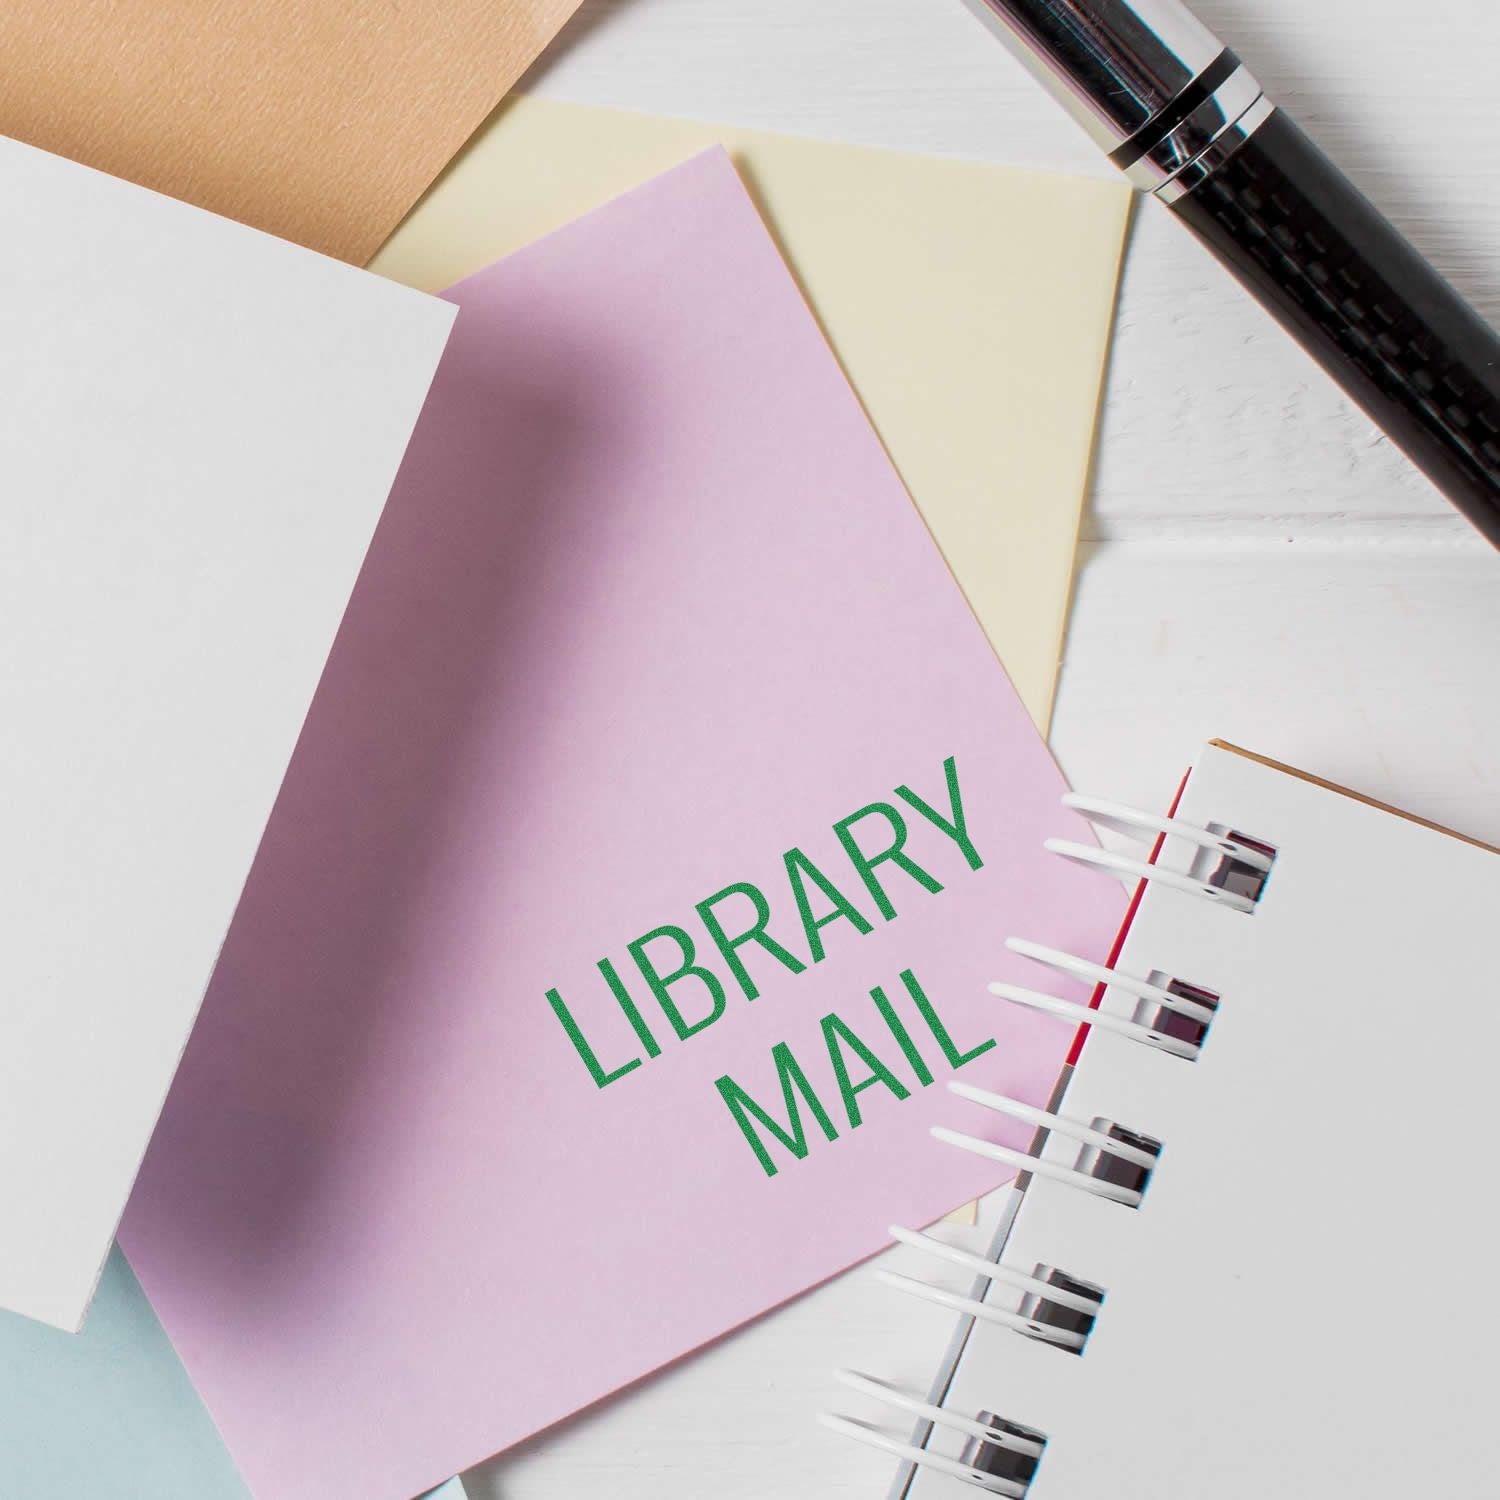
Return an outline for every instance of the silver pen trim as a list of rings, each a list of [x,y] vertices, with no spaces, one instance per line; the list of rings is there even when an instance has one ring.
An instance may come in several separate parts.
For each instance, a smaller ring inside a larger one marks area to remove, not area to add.
[[[1119,151],[1170,110],[1175,102],[1224,52],[1223,44],[1178,0],[965,0],[968,5],[1108,155]]]
[[[1262,93],[1237,119],[1228,123],[1196,157],[1160,186],[1153,190],[1156,197],[1170,205],[1195,189],[1238,151],[1275,112],[1275,105]]]
[[[1134,185],[1171,201],[1183,191],[1174,187],[1185,173],[1207,159],[1224,160],[1262,123],[1270,108],[1258,109],[1266,100],[1260,85],[1247,68],[1241,65],[1211,94],[1124,171]],[[1201,171],[1190,180],[1201,180]]]

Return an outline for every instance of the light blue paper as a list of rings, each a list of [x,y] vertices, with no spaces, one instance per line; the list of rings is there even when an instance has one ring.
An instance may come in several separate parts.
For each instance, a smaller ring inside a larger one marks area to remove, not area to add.
[[[119,1248],[112,1249],[83,1333],[72,1335],[8,1313],[0,1313],[0,1500],[253,1500],[219,1434]],[[468,1500],[457,1476],[427,1494],[421,1500]]]
[[[9,1314],[0,1314],[0,1500],[252,1500],[221,1439],[118,1247],[113,1249],[83,1332],[73,1336]]]

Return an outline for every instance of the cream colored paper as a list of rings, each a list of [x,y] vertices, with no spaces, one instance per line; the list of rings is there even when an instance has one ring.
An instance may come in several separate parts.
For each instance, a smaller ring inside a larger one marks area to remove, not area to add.
[[[113,0],[19,0],[6,6],[0,35],[0,132],[349,261],[363,264],[578,6],[576,0]]]
[[[713,143],[727,144],[964,592],[1033,717],[1044,731],[1050,714],[1129,195],[1123,186],[974,163],[833,144],[750,130],[517,96],[500,109],[370,264],[372,269],[426,291],[440,289]]]

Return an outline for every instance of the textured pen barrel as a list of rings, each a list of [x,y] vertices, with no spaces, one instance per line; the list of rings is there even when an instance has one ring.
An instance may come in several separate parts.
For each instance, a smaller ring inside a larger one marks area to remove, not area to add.
[[[1162,199],[1199,236],[1452,502],[1500,548],[1500,338],[1265,94],[1251,72],[1178,0],[967,0],[1134,184]]]
[[[1500,338],[1282,111],[1274,111],[1216,168],[1169,204],[1429,478],[1496,546],[1500,546]]]

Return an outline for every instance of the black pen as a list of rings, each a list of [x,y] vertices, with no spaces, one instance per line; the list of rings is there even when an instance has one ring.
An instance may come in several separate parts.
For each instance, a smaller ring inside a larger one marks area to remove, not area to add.
[[[1263,91],[1240,60],[1176,0],[968,0],[1134,184],[1152,193],[1192,230],[1494,546],[1500,547],[1500,338]]]

